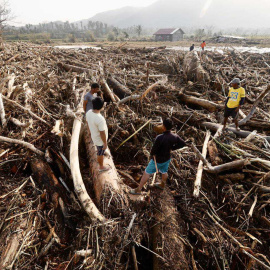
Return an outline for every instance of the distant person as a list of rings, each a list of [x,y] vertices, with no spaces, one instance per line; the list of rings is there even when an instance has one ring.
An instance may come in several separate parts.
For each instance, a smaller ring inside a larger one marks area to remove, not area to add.
[[[92,100],[98,95],[96,94],[100,92],[100,88],[98,83],[94,83],[91,85],[91,89],[84,97],[84,99],[83,108],[86,114],[90,109],[93,109]]]
[[[86,118],[91,133],[91,137],[96,147],[97,151],[97,160],[99,164],[99,171],[101,172],[109,170],[111,168],[108,166],[104,166],[103,162],[104,158],[105,150],[107,149],[108,129],[105,118],[100,113],[104,105],[104,101],[101,97],[97,97],[92,100],[93,109],[90,109],[86,114]]]
[[[203,51],[204,51],[206,46],[206,42],[204,41],[203,41],[200,46],[201,46],[202,50]]]
[[[238,123],[238,117],[240,106],[244,104],[245,98],[245,89],[241,87],[240,86],[240,79],[238,78],[234,78],[231,82],[231,86],[232,86],[229,90],[228,96],[225,103],[224,118],[224,120],[222,132],[224,132],[226,128],[226,124],[230,116],[232,117],[235,124],[236,128],[237,131],[241,131],[240,130]]]
[[[163,134],[157,136],[151,151],[152,158],[144,172],[140,182],[139,186],[135,189],[130,190],[130,194],[136,195],[140,195],[143,187],[146,183],[150,177],[150,175],[156,173],[160,172],[162,175],[162,181],[154,185],[156,187],[163,190],[165,188],[166,182],[168,178],[168,169],[170,164],[171,158],[171,151],[179,149],[186,145],[184,141],[176,134],[173,134],[171,131],[173,124],[172,120],[169,118],[163,119],[163,130],[164,130]]]
[[[190,51],[193,51],[194,49],[194,45],[193,43],[190,47]]]

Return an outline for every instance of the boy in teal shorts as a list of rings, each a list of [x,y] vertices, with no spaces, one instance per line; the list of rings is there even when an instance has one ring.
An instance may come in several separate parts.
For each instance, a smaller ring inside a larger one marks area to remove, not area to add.
[[[149,163],[144,173],[140,182],[139,186],[135,189],[130,190],[130,193],[134,195],[140,195],[143,187],[150,177],[150,175],[156,172],[160,172],[162,175],[162,182],[154,185],[160,189],[164,189],[166,182],[168,178],[168,170],[171,159],[170,152],[174,150],[180,149],[186,145],[184,141],[176,134],[170,133],[173,126],[172,119],[168,118],[163,121],[163,126],[164,130],[163,134],[157,136],[151,151],[152,158]]]

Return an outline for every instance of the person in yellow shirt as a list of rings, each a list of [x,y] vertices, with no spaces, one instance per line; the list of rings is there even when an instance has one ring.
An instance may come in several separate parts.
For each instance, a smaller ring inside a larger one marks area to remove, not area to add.
[[[235,124],[236,128],[237,131],[241,131],[240,130],[238,123],[238,115],[240,107],[240,106],[244,104],[245,98],[245,89],[241,87],[240,86],[240,79],[238,78],[234,78],[231,82],[231,86],[233,86],[229,89],[229,93],[228,96],[226,100],[224,114],[224,120],[223,127],[222,131],[224,132],[226,128],[227,121],[230,116],[232,117]]]

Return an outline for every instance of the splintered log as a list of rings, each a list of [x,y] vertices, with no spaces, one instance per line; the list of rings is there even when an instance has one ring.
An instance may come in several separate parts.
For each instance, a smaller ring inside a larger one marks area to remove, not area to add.
[[[97,220],[102,222],[106,220],[104,216],[99,211],[90,197],[87,191],[84,183],[82,177],[80,170],[78,149],[79,145],[79,139],[81,127],[81,119],[79,119],[75,118],[74,120],[71,140],[70,153],[70,162],[71,170],[74,186],[75,191],[84,209],[91,219],[95,221]]]
[[[208,151],[212,166],[213,165],[214,167],[214,165],[218,165],[222,163],[222,159],[218,156],[218,150],[216,144],[214,140],[210,140],[212,141],[209,141],[208,146]]]
[[[13,232],[6,240],[6,246],[3,252],[0,257],[0,269],[13,269],[13,267],[16,261],[25,245],[27,240],[29,240],[29,234],[30,234],[33,227],[32,224],[32,218],[26,218],[21,221],[17,228],[14,228]]]
[[[7,122],[5,116],[5,112],[2,96],[1,92],[0,95],[0,116],[2,127],[5,127]]]
[[[201,64],[200,59],[196,51],[190,51],[192,52],[188,52],[185,56],[183,66],[185,76],[186,74],[187,80],[201,82],[209,82],[210,80],[209,74],[205,71]]]
[[[174,199],[170,193],[166,188],[162,193],[153,194],[153,201],[155,201],[155,210],[154,214],[155,218],[155,222],[152,230],[153,248],[154,253],[153,256],[153,270],[163,269],[164,270],[170,269],[179,270],[185,270],[189,269],[189,268],[185,253],[185,246],[180,237],[181,231],[178,221],[179,216],[173,202],[174,202]]]
[[[179,97],[180,101],[185,103],[201,107],[209,111],[210,112],[214,112],[224,107],[220,105],[210,101],[206,100],[191,96],[186,95],[183,93],[179,93]]]
[[[59,198],[63,198],[62,199],[66,204],[69,200],[66,194],[66,192],[64,188],[59,182],[51,168],[48,163],[40,159],[35,159],[30,162],[31,168],[33,174],[33,178],[39,185],[42,189],[46,189],[51,198],[50,198],[55,208],[59,207]]]
[[[213,131],[217,131],[218,129],[222,127],[222,125],[214,123],[208,122],[203,122],[201,125],[204,127]],[[240,136],[245,138],[253,132],[242,130],[238,131],[233,127],[228,127],[228,130]],[[261,135],[260,137],[266,140],[270,143],[270,136],[263,136]]]
[[[121,189],[122,182],[119,178],[113,160],[112,156],[108,148],[104,157],[104,165],[110,167],[110,170],[102,172],[99,172],[99,165],[97,161],[96,148],[91,138],[88,126],[84,130],[84,139],[89,162],[90,169],[90,173],[92,177],[94,185],[94,188],[97,199],[99,203],[103,194],[107,188],[115,195],[116,194],[120,195],[121,197],[125,197],[122,188]]]
[[[120,83],[115,79],[113,77],[109,77],[108,79],[107,77],[107,81],[110,86],[111,87],[112,87],[115,94],[121,99],[125,98],[126,97],[131,95],[132,94],[131,90],[127,88],[127,87]]]

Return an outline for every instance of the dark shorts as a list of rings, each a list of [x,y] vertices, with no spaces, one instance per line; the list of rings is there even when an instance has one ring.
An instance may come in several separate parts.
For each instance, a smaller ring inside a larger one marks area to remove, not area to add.
[[[228,108],[226,105],[224,113],[224,117],[226,117],[226,118],[230,116],[234,119],[237,119],[238,115],[238,111],[237,113],[236,108]]]
[[[103,150],[103,146],[96,146],[97,148],[97,155],[100,156],[104,156],[105,150]]]

